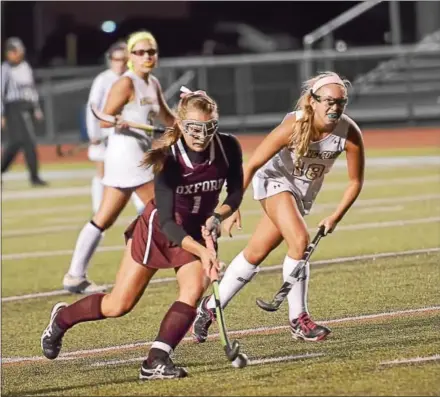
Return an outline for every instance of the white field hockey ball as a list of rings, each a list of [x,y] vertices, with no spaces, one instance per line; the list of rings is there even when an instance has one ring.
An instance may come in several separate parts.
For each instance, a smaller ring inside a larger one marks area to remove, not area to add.
[[[248,357],[247,355],[243,353],[239,353],[236,359],[231,363],[234,368],[243,368],[248,365],[249,361]]]

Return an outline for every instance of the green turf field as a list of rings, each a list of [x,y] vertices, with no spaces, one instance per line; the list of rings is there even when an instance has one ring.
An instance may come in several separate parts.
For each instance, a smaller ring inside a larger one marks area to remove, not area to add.
[[[72,329],[65,338],[61,356],[54,362],[44,359],[40,349],[40,336],[47,323],[51,307],[58,301],[74,302],[78,296],[62,295],[61,286],[78,233],[91,214],[88,176],[52,181],[49,188],[31,190],[25,181],[5,181],[3,188],[2,217],[2,394],[11,396],[40,395],[363,395],[440,395],[440,167],[436,165],[399,166],[392,162],[384,167],[367,167],[365,187],[357,202],[333,234],[323,239],[313,257],[309,292],[309,309],[315,320],[324,321],[334,331],[327,341],[316,343],[299,342],[292,339],[287,328],[287,304],[275,313],[262,312],[255,304],[256,297],[270,298],[282,283],[280,266],[285,254],[285,245],[281,246],[267,258],[259,275],[232,302],[226,311],[226,321],[230,331],[241,331],[234,334],[252,362],[244,369],[233,369],[222,351],[215,324],[212,328],[212,339],[199,346],[187,338],[175,353],[175,361],[189,368],[190,377],[182,380],[141,382],[137,379],[140,364],[157,332],[162,317],[176,297],[176,283],[162,279],[174,276],[172,271],[159,272],[136,308],[124,318],[82,324]],[[112,229],[107,231],[89,271],[90,278],[99,283],[112,284],[124,248],[123,231],[135,214],[134,207],[130,204]],[[326,180],[313,210],[306,220],[313,235],[319,221],[332,212],[341,196],[346,182],[346,169],[336,167]],[[220,258],[227,263],[245,246],[261,214],[259,203],[252,201],[251,189],[245,197],[242,208],[243,230],[234,234],[234,239],[222,238],[220,245]],[[368,158],[439,155],[433,149],[370,151]],[[91,169],[90,164],[43,166],[43,171]],[[43,193],[46,197],[22,197],[26,192]],[[67,195],[67,188],[76,188],[76,193]]]

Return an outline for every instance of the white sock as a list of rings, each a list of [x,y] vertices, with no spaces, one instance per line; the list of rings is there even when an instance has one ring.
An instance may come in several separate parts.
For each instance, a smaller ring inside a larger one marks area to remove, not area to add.
[[[92,179],[91,191],[92,199],[92,205],[93,213],[96,214],[99,209],[100,204],[102,200],[103,195],[104,187],[102,183],[102,179],[96,176]]]
[[[308,312],[307,305],[307,300],[308,284],[310,269],[310,264],[307,262],[302,271],[298,279],[287,296],[289,308],[289,320],[291,321],[298,318],[302,312]],[[299,262],[298,260],[295,260],[286,255],[283,264],[283,280],[286,281],[289,277],[290,274]]]
[[[220,300],[222,308],[225,308],[229,302],[259,271],[259,267],[251,264],[246,260],[242,252],[240,252],[233,260],[228,267],[219,285],[219,290]],[[215,300],[213,294],[207,304],[208,309],[215,309]]]
[[[81,231],[78,237],[68,273],[72,276],[77,277],[84,277],[88,267],[90,259],[95,251],[101,239],[102,235],[102,231],[90,222],[88,222]]]
[[[142,214],[142,213],[144,210],[145,206],[143,202],[135,192],[133,192],[131,196],[131,199],[136,209],[138,215]]]

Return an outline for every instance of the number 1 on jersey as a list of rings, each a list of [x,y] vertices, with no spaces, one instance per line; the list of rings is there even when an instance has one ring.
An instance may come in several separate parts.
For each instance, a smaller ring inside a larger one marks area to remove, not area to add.
[[[200,196],[194,196],[194,204],[191,213],[196,214],[198,213],[200,209],[201,201],[202,197]]]

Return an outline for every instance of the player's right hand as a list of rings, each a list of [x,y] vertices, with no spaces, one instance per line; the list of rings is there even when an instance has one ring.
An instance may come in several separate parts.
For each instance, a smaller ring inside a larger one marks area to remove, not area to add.
[[[5,128],[6,124],[6,119],[5,117],[1,117],[1,127],[2,129]]]
[[[216,253],[204,247],[201,251],[200,255],[200,259],[202,263],[203,268],[207,277],[211,279],[212,272],[218,273],[220,269],[220,264],[217,258],[217,257]]]
[[[122,115],[116,115],[115,118],[116,124],[116,128],[119,129],[128,129],[129,127],[128,123],[123,119]]]
[[[241,218],[240,210],[236,210],[231,216],[224,220],[222,224],[223,226],[224,231],[230,236],[228,237],[232,237],[231,231],[234,225],[237,227],[237,231],[242,229]]]

